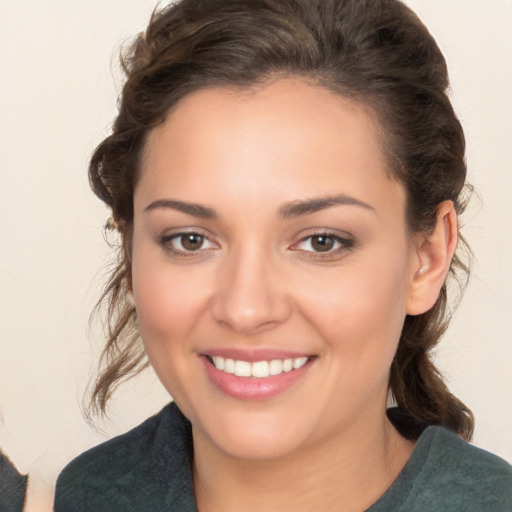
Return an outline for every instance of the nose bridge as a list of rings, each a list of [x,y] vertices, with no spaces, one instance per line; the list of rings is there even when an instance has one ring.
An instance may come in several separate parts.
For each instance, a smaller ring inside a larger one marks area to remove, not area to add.
[[[211,305],[211,312],[215,320],[237,331],[248,334],[281,322],[289,315],[290,305],[284,292],[279,279],[277,265],[272,255],[263,245],[253,240],[241,243],[232,249],[223,262],[217,278],[218,284]]]

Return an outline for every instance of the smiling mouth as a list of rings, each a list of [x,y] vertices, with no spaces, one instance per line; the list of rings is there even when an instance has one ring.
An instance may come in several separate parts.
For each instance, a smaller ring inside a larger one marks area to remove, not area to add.
[[[311,357],[304,357],[281,359],[264,360],[251,362],[242,360],[237,360],[228,358],[224,358],[220,356],[206,356],[207,359],[216,369],[225,373],[234,375],[238,377],[251,377],[261,379],[279,375],[283,373],[287,373],[300,368],[307,364]]]

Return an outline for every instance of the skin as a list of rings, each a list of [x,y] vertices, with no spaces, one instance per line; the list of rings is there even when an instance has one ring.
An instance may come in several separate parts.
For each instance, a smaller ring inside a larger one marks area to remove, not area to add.
[[[399,435],[385,417],[389,371],[406,313],[419,314],[433,305],[445,276],[456,242],[456,220],[451,203],[441,204],[437,227],[429,237],[409,234],[405,219],[405,192],[401,184],[389,178],[372,115],[366,108],[325,90],[293,78],[277,80],[255,90],[203,89],[182,99],[166,120],[149,135],[139,181],[135,190],[132,283],[141,334],[149,358],[161,381],[193,425],[194,483],[199,511],[297,510],[362,510],[378,499],[393,482],[410,455],[414,446]],[[207,377],[203,355],[218,347],[246,351],[263,349],[290,350],[313,356],[301,378],[283,392],[266,400],[242,400],[223,393]],[[283,217],[282,209],[293,202],[344,195],[354,204],[330,204],[317,211]],[[323,233],[340,238],[330,251],[318,253],[311,237]],[[162,199],[197,204],[213,211],[216,218],[204,218]],[[202,234],[204,242],[195,250],[184,251],[179,232]]]

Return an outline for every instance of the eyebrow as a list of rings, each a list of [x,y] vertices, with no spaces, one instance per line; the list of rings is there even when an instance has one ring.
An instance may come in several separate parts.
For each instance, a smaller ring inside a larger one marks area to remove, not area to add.
[[[149,204],[144,210],[145,212],[157,209],[171,209],[179,211],[192,216],[204,219],[214,219],[218,218],[217,213],[211,208],[195,203],[190,203],[176,200],[166,199],[159,199]]]
[[[314,213],[334,206],[343,205],[348,205],[361,207],[375,212],[375,208],[368,204],[356,198],[343,194],[338,195],[294,201],[281,207],[279,210],[279,217],[284,220]]]
[[[360,200],[344,194],[294,201],[281,206],[278,213],[280,219],[285,220],[311,214],[332,207],[342,205],[358,206],[372,211],[376,211],[372,206]],[[218,215],[214,209],[199,204],[169,199],[158,199],[149,204],[144,210],[145,212],[160,209],[171,209],[179,211],[192,216],[204,219],[217,219]]]

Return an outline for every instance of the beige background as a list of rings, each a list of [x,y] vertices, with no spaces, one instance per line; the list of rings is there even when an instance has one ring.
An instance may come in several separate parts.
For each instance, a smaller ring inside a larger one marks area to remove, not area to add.
[[[31,510],[49,509],[54,481],[61,467],[76,454],[108,437],[127,430],[158,410],[168,399],[150,372],[123,387],[113,402],[110,419],[100,425],[102,431],[93,431],[82,419],[79,403],[102,341],[97,329],[87,336],[88,316],[101,286],[103,268],[109,255],[100,230],[108,212],[90,193],[86,177],[87,158],[107,131],[113,118],[120,77],[116,56],[121,43],[144,27],[156,0],[0,0],[0,445],[23,472],[31,472]],[[512,0],[408,0],[436,37],[447,58],[451,72],[454,105],[466,129],[470,178],[479,192],[465,218],[467,236],[477,256],[470,288],[438,352],[438,360],[453,390],[474,410],[477,420],[475,443],[512,461],[512,325],[511,230],[512,150]]]

